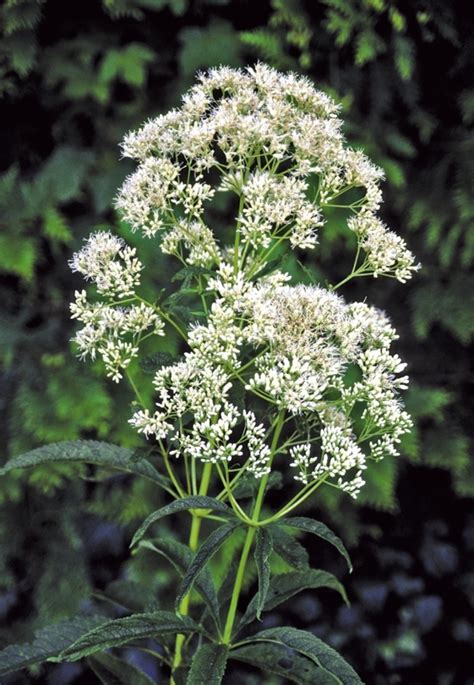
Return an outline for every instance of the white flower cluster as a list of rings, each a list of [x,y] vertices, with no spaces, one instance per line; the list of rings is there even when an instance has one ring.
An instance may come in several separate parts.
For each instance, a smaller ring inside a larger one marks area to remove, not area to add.
[[[182,106],[147,123],[142,129],[125,137],[123,153],[138,160],[139,166],[122,187],[115,204],[132,227],[150,237],[160,234],[162,252],[177,256],[190,274],[182,293],[199,320],[184,331],[188,348],[177,361],[158,370],[154,379],[155,407],[138,409],[129,422],[143,435],[157,439],[170,454],[183,459],[187,467],[191,460],[214,463],[226,471],[228,462],[261,478],[285,459],[292,467],[295,480],[305,485],[327,482],[355,497],[362,486],[367,460],[396,454],[401,436],[410,429],[410,420],[400,403],[399,392],[406,388],[405,364],[389,348],[397,336],[384,313],[364,303],[347,303],[335,292],[315,286],[289,285],[290,275],[267,264],[283,240],[296,249],[315,249],[327,207],[344,205],[345,194],[353,188],[363,188],[360,199],[346,206],[352,215],[347,225],[356,235],[365,260],[355,267],[356,275],[391,276],[405,282],[417,267],[403,240],[379,221],[381,171],[362,153],[345,146],[336,104],[303,77],[281,74],[262,64],[242,71],[225,68],[211,70],[184,96]],[[88,302],[85,291],[77,292],[70,312],[84,325],[75,338],[81,356],[103,357],[109,375],[117,382],[134,357],[144,336],[164,334],[162,315],[182,333],[171,312],[160,311],[136,295],[142,267],[133,249],[109,233],[95,233],[71,261],[71,267],[93,282],[105,302]],[[234,233],[227,242],[211,228],[208,207],[218,192],[236,193],[239,199]]]
[[[138,355],[138,347],[142,334],[150,327],[156,335],[164,335],[163,322],[154,309],[142,302],[136,305],[126,306],[117,303],[113,298],[121,298],[134,295],[135,288],[138,284],[142,266],[135,254],[135,249],[125,245],[123,240],[107,232],[92,234],[83,248],[73,256],[70,265],[73,271],[77,271],[96,284],[97,291],[107,299],[107,303],[92,303],[87,300],[87,294],[85,290],[75,292],[75,300],[70,306],[71,316],[84,324],[73,339],[77,346],[81,359],[89,356],[94,360],[98,355],[104,361],[108,376],[117,382],[123,377],[121,371],[127,368],[133,358]]]
[[[347,205],[356,214],[348,221],[365,253],[364,273],[376,275],[383,274],[406,280],[416,268],[413,256],[401,238],[389,230],[375,217],[382,199],[379,184],[383,174],[363,153],[346,147],[336,104],[325,94],[316,90],[308,79],[292,74],[281,74],[262,63],[243,71],[222,67],[203,74],[183,98],[182,106],[148,122],[139,131],[128,134],[123,144],[123,154],[139,161],[138,169],[127,179],[118,196],[116,206],[133,228],[151,236],[163,230],[163,249],[184,259],[180,244],[189,256],[190,263],[208,265],[219,261],[219,236],[213,234],[204,218],[205,208],[217,191],[232,190],[242,199],[237,226],[243,237],[243,254],[250,265],[255,251],[268,246],[276,239],[289,241],[293,248],[313,249],[317,242],[317,231],[324,223],[324,210],[334,202],[342,203],[345,192],[355,187],[364,189],[365,197],[356,207]]]
[[[254,171],[242,189],[242,196],[245,200],[239,224],[243,236],[253,248],[268,247],[273,239],[288,236],[291,246],[306,249],[312,249],[317,243],[316,229],[323,224],[321,212],[316,205],[307,199],[308,185],[303,179],[291,175],[279,177],[273,175],[266,171]]]
[[[248,325],[243,329],[244,339],[264,350],[255,360],[256,372],[249,378],[247,387],[294,415],[311,416],[316,428],[313,447],[306,441],[290,449],[291,464],[298,469],[297,479],[306,483],[326,475],[331,478],[337,477],[336,485],[355,496],[363,483],[362,476],[367,457],[380,458],[383,453],[396,454],[396,445],[403,434],[409,430],[411,423],[398,398],[398,391],[407,387],[407,376],[397,376],[407,366],[389,351],[390,344],[397,336],[383,313],[363,303],[346,304],[341,297],[321,288],[300,285],[272,287],[260,285],[247,290],[242,309]],[[363,407],[364,430],[357,434],[354,410],[356,406]],[[351,372],[358,380],[350,381]]]
[[[376,277],[380,275],[388,276],[393,275],[401,282],[405,282],[412,277],[412,272],[419,269],[419,265],[414,263],[413,254],[407,249],[404,241],[399,235],[388,229],[382,221],[371,211],[365,209],[357,215],[348,219],[348,227],[357,235],[359,243],[365,254],[365,262],[361,268]]]
[[[72,271],[81,273],[87,280],[91,280],[96,286],[99,293],[111,297],[125,297],[133,294],[140,281],[141,264],[137,258],[135,248],[126,245],[122,239],[107,232],[97,232],[89,237],[85,245],[79,252],[75,253],[69,264]]]
[[[221,299],[217,299],[211,309],[207,325],[199,325],[191,329],[188,339],[191,351],[186,353],[180,361],[157,371],[154,381],[157,398],[155,412],[137,411],[129,422],[146,436],[154,435],[159,439],[168,439],[172,445],[170,453],[177,457],[188,457],[214,463],[247,460],[247,468],[258,478],[268,471],[269,447],[264,443],[265,427],[258,423],[253,412],[241,412],[229,398],[232,387],[231,377],[240,364],[238,354],[242,339],[234,311]],[[243,452],[246,443],[248,453]]]

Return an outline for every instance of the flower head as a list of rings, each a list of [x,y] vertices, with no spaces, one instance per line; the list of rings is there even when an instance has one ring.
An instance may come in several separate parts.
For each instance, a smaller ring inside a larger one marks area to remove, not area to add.
[[[168,234],[163,241],[165,252],[182,256],[180,244],[193,264],[219,262],[218,249],[223,237],[207,225],[205,213],[219,191],[232,191],[244,200],[236,224],[247,246],[247,258],[263,247],[267,249],[275,238],[288,241],[292,248],[314,249],[318,241],[318,231],[324,226],[326,210],[334,203],[341,205],[348,190],[358,187],[363,193],[362,199],[345,205],[352,214],[347,226],[356,233],[361,250],[366,253],[365,273],[393,275],[401,281],[408,279],[417,267],[403,240],[387,229],[376,215],[381,203],[380,183],[384,174],[361,151],[348,148],[342,136],[338,107],[330,97],[315,88],[306,77],[280,73],[263,63],[243,70],[220,67],[199,75],[197,84],[185,94],[181,107],[147,122],[141,129],[127,135],[122,146],[123,154],[138,160],[138,169],[125,181],[115,204],[134,230],[142,230],[148,237],[160,232]]]

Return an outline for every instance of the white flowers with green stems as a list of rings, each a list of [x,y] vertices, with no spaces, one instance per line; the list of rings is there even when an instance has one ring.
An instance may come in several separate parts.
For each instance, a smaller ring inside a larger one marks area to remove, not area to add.
[[[399,396],[406,387],[405,365],[390,348],[397,335],[384,312],[364,302],[345,301],[338,288],[348,297],[353,278],[388,276],[405,283],[418,267],[402,238],[387,228],[379,217],[382,172],[360,151],[349,148],[343,138],[337,105],[307,79],[259,64],[243,71],[222,67],[198,76],[198,81],[183,98],[181,107],[150,121],[125,137],[122,154],[137,160],[137,168],[119,191],[115,206],[134,231],[141,231],[174,261],[186,283],[181,299],[192,313],[190,323],[168,302],[147,302],[140,294],[141,263],[135,251],[110,232],[93,233],[71,261],[71,267],[95,286],[96,296],[90,301],[86,290],[77,291],[70,312],[82,325],[75,337],[80,357],[102,358],[107,375],[117,382],[127,378],[136,399],[130,424],[154,446],[159,457],[150,467],[160,475],[175,502],[148,517],[132,543],[155,549],[159,542],[145,539],[162,514],[191,511],[187,563],[176,606],[177,618],[167,611],[132,620],[156,623],[156,630],[146,628],[159,642],[160,630],[177,633],[174,649],[164,648],[172,682],[222,682],[226,661],[234,658],[300,682],[361,682],[349,665],[333,650],[312,635],[289,627],[243,635],[237,618],[242,587],[253,548],[258,574],[258,589],[246,625],[275,605],[274,586],[294,583],[294,573],[271,578],[271,557],[280,528],[292,527],[319,535],[347,555],[339,539],[320,522],[289,515],[324,484],[358,497],[369,463],[397,453],[397,444],[412,425]],[[335,207],[347,210],[347,230],[355,235],[356,248],[351,272],[337,284],[296,284],[275,258],[286,250],[309,251],[317,262],[319,242],[324,241],[326,213]],[[146,404],[130,363],[141,355],[142,340],[156,336],[156,349],[171,326],[182,341],[182,356],[155,370],[153,405]],[[232,582],[221,606],[206,563],[241,526],[248,530]],[[67,660],[98,653],[111,644],[111,622],[74,641],[58,658]],[[212,207],[226,193],[236,214],[225,230],[214,228]],[[287,485],[274,512],[264,502],[274,472],[280,472]],[[309,570],[301,575],[299,588],[307,588],[303,577],[314,574],[312,587],[328,586],[345,593],[332,574]],[[197,625],[190,617],[198,608],[190,603],[192,586],[199,591],[207,607],[206,620]],[[289,647],[297,657],[284,673],[276,663]],[[222,523],[200,542],[202,520]],[[126,630],[123,644],[139,638]],[[251,500],[238,493],[251,489]],[[187,636],[200,633],[198,644]]]

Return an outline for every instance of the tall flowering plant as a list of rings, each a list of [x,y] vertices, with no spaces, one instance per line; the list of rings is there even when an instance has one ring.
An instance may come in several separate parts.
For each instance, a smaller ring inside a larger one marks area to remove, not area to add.
[[[115,382],[128,381],[135,397],[130,424],[155,446],[153,460],[130,461],[121,448],[89,442],[44,448],[10,461],[6,468],[52,460],[82,460],[134,471],[157,482],[172,498],[170,503],[149,515],[132,538],[132,546],[167,555],[182,576],[175,603],[176,612],[156,611],[100,622],[89,631],[79,630],[53,659],[70,661],[89,656],[96,668],[114,670],[105,649],[153,637],[161,646],[160,658],[167,667],[172,683],[222,683],[228,659],[235,659],[301,683],[360,683],[357,674],[335,651],[312,634],[292,627],[258,628],[262,615],[302,590],[330,587],[346,597],[338,579],[326,572],[297,566],[293,572],[272,576],[272,557],[292,529],[308,532],[333,545],[351,565],[342,541],[321,522],[293,513],[323,485],[337,488],[357,498],[369,463],[397,453],[397,444],[411,426],[398,394],[408,385],[404,363],[390,348],[397,335],[385,313],[365,302],[346,301],[338,291],[354,278],[387,276],[405,282],[418,267],[403,240],[379,219],[381,172],[364,154],[345,145],[337,105],[303,77],[279,73],[261,64],[243,71],[222,67],[200,75],[178,108],[152,120],[123,140],[123,155],[137,160],[137,167],[117,194],[116,206],[130,226],[156,242],[179,269],[175,282],[181,281],[180,307],[173,306],[177,297],[148,302],[140,292],[141,263],[134,249],[110,232],[93,233],[69,264],[96,288],[91,300],[86,290],[77,291],[70,311],[82,326],[74,338],[81,358],[102,359],[108,376]],[[329,210],[344,207],[355,250],[352,269],[339,283],[322,285],[296,284],[275,257],[286,250],[317,252]],[[159,351],[160,338],[172,330],[182,340],[182,357],[170,360],[158,356],[152,404],[145,402],[131,362],[140,357],[143,340],[154,338]],[[242,548],[223,585],[217,589],[208,562],[239,529],[246,531]],[[189,511],[188,546],[159,537],[158,519]],[[235,220],[230,227],[212,219],[223,193],[235,204]],[[242,586],[251,563],[257,567],[257,590],[245,608],[241,602]],[[280,476],[287,485],[268,507],[266,493]],[[203,521],[208,532],[202,540]]]

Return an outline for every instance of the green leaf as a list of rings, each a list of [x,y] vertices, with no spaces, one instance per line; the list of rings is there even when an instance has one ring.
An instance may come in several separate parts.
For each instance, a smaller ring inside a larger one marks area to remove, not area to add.
[[[228,654],[228,645],[208,643],[201,646],[193,656],[191,668],[188,677],[186,681],[186,685],[220,685],[225,671]]]
[[[42,199],[50,205],[55,201],[59,203],[65,203],[77,199],[83,184],[87,179],[88,173],[94,162],[94,155],[90,150],[77,148],[67,145],[56,148],[44,164],[40,172],[35,178],[32,190],[38,203]]]
[[[243,44],[250,48],[261,58],[274,66],[281,68],[287,68],[291,66],[291,62],[285,54],[282,40],[280,36],[266,29],[255,29],[251,31],[244,31],[239,33],[239,37]]]
[[[92,655],[87,660],[88,664],[99,679],[105,685],[153,685],[154,681],[149,678],[146,674],[124,660],[107,653]]]
[[[10,459],[0,470],[0,476],[19,468],[30,468],[36,466],[61,462],[66,463],[88,463],[107,468],[115,469],[144,477],[158,484],[166,490],[171,486],[169,479],[163,476],[146,460],[137,461],[132,459],[133,451],[119,446],[104,442],[88,440],[84,441],[79,440],[54,443],[44,446]]]
[[[0,236],[0,269],[16,274],[26,281],[31,281],[34,273],[34,268],[38,255],[37,243],[33,238],[17,235],[5,234]]]
[[[291,572],[274,576],[270,581],[265,602],[262,608],[265,611],[270,611],[300,592],[307,590],[312,590],[320,588],[328,588],[339,592],[343,600],[348,604],[347,595],[342,585],[333,574],[322,570],[308,569],[309,570]],[[250,602],[246,610],[239,623],[239,629],[246,625],[260,616],[257,612],[258,606],[258,594]]]
[[[365,475],[365,484],[357,501],[359,505],[367,505],[375,509],[390,511],[396,510],[397,503],[395,489],[396,491],[398,459],[390,455],[386,455],[383,460],[373,465],[373,468],[368,469]]]
[[[245,642],[252,643],[256,641],[269,641],[296,651],[310,659],[327,673],[337,678],[336,682],[346,685],[363,685],[358,675],[348,663],[331,647],[309,632],[289,627],[278,627],[262,631],[252,636]]]
[[[203,632],[201,628],[187,616],[176,616],[173,612],[157,611],[147,613],[137,614],[113,620],[85,634],[61,652],[58,657],[51,659],[53,661],[75,661],[85,657],[110,648],[121,646],[130,642],[147,638],[154,638],[158,640],[160,636],[181,633]]]
[[[162,555],[173,565],[180,575],[184,576],[185,572],[192,562],[193,554],[189,548],[176,540],[164,538],[159,538],[152,541],[147,540],[140,543],[140,548],[148,549]],[[209,568],[204,568],[195,582],[195,588],[199,593],[205,602],[218,628],[220,627],[219,607],[219,603],[212,576]]]
[[[282,527],[271,525],[273,540],[274,552],[290,566],[299,570],[305,569],[309,569],[309,559],[308,552],[300,542],[295,538],[295,534],[291,535]]]
[[[278,525],[283,525],[298,529],[315,535],[336,547],[336,548],[345,559],[348,565],[350,571],[352,571],[352,564],[347,551],[339,537],[336,536],[324,523],[305,517],[290,517],[281,519]]]
[[[36,632],[34,640],[30,643],[26,643],[15,645],[9,645],[0,652],[0,675],[16,671],[31,665],[43,662],[49,658],[58,654],[82,636],[106,621],[103,617],[87,617],[79,616],[44,628]]]
[[[369,62],[373,61],[379,52],[384,52],[386,48],[383,42],[377,34],[369,30],[365,30],[358,35],[356,40],[355,63],[358,66],[362,66]]]
[[[191,590],[195,581],[205,566],[225,541],[241,524],[232,522],[224,524],[212,532],[198,550],[194,556],[182,581],[175,604],[177,611],[182,600]]]
[[[141,86],[145,83],[146,75],[146,65],[155,58],[155,54],[150,48],[143,44],[139,43],[130,43],[126,46],[119,49],[112,49],[107,52],[100,66],[99,78],[101,82],[108,83],[112,81],[116,78],[120,78],[124,81],[132,86]]]
[[[70,228],[69,228],[63,215],[54,207],[48,207],[43,214],[43,229],[46,236],[53,240],[67,244],[70,243],[73,238]]]
[[[397,36],[394,41],[394,56],[396,67],[401,79],[406,81],[413,76],[415,65],[415,48],[413,42],[405,37]]]
[[[149,515],[136,532],[130,545],[131,547],[138,543],[151,525],[162,518],[175,513],[197,509],[204,510],[212,510],[221,511],[226,513],[230,511],[229,507],[220,501],[210,497],[200,496],[191,496],[174,501]]]
[[[289,649],[284,645],[267,642],[244,645],[230,651],[229,658],[237,660],[257,667],[263,670],[283,677],[300,685],[335,685],[340,682],[321,668],[309,658]]]
[[[309,569],[306,571],[293,571],[274,576],[271,580],[269,584],[267,596],[263,607],[263,611],[270,611],[300,592],[307,590],[315,590],[319,588],[329,588],[339,593],[346,604],[348,604],[346,592],[341,584],[333,574],[328,572],[314,569]],[[250,602],[246,610],[239,623],[239,630],[256,618],[260,618],[257,613],[258,597],[256,594]]]
[[[193,265],[189,265],[180,269],[171,277],[171,282],[183,281],[183,287],[187,288],[191,287],[194,278],[198,278],[201,276],[208,277],[215,272],[211,269],[207,268]]]
[[[449,332],[464,345],[468,345],[474,337],[474,318],[472,314],[474,306],[474,276],[469,273],[460,272],[453,270],[444,283],[433,277],[430,282],[419,286],[414,294],[413,309],[413,326],[417,337],[423,340],[428,337],[431,327],[437,323]]]
[[[256,597],[256,616],[259,620],[265,603],[270,583],[270,575],[271,571],[270,566],[269,559],[273,549],[273,540],[271,531],[265,527],[257,528],[255,554],[255,560],[258,576],[258,591]]]

